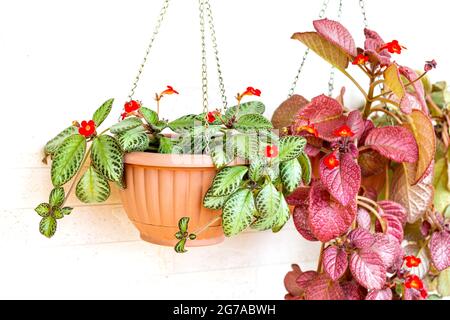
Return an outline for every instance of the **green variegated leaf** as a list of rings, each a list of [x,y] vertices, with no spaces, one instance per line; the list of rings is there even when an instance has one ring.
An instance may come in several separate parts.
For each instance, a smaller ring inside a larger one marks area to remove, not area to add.
[[[64,217],[64,213],[63,213],[61,208],[55,208],[53,211],[52,216],[56,219],[58,220],[63,218]]]
[[[239,110],[238,111],[238,106],[234,106],[230,108],[227,109],[225,114],[225,118],[230,119],[235,116],[238,120],[241,116],[249,114],[260,114],[262,115],[265,111],[265,106],[262,102],[258,101],[251,101],[249,102],[243,103],[239,106]]]
[[[203,206],[206,208],[213,210],[217,210],[222,209],[223,206],[228,197],[229,196],[221,196],[217,197],[213,196],[211,190],[208,190],[203,200]]]
[[[227,150],[232,152],[235,156],[243,159],[248,160],[257,156],[259,151],[258,148],[258,143],[257,136],[252,134],[238,134],[231,137],[227,142],[228,146],[227,145]]]
[[[44,151],[46,155],[53,155],[66,138],[75,134],[78,133],[78,128],[74,126],[70,126],[58,134],[56,137],[49,141],[47,143],[45,146]]]
[[[264,161],[260,158],[254,158],[250,160],[249,171],[249,177],[252,181],[257,182],[263,177],[264,169],[265,165],[265,161]]]
[[[81,178],[78,183],[76,187],[76,195],[79,200],[84,203],[100,203],[105,201],[109,198],[110,194],[110,187],[108,182],[106,178],[105,178],[91,166],[87,170]]]
[[[240,131],[245,132],[251,131],[254,130],[263,130],[272,129],[273,127],[271,122],[263,116],[259,114],[247,114],[242,116],[241,116],[238,121],[234,124],[234,128]]]
[[[180,232],[184,233],[183,234],[187,232],[190,219],[189,217],[184,217],[179,220],[178,225]]]
[[[186,242],[187,240],[188,239],[184,238],[178,242],[175,246],[175,248],[174,248],[177,253],[185,253],[188,251],[185,248]]]
[[[285,136],[280,139],[279,146],[279,155],[278,157],[280,162],[289,161],[295,159],[299,157],[303,151],[306,144],[306,139],[302,137],[294,136]]]
[[[95,138],[93,142],[91,155],[91,159],[94,166],[104,177],[111,181],[117,182],[121,180],[122,178],[124,168],[123,161],[123,152],[120,145],[116,139],[108,135],[102,135]]]
[[[145,107],[141,107],[140,110],[141,113],[147,123],[151,125],[155,125],[158,123],[159,119],[158,114],[154,111],[150,109]]]
[[[307,153],[302,152],[298,158],[298,160],[301,166],[302,172],[302,179],[305,186],[309,185],[311,183],[312,175],[312,167],[311,162],[309,158],[306,154]]]
[[[49,204],[47,203],[41,203],[43,204],[39,204],[35,209],[36,213],[40,216],[42,217],[46,217],[49,216],[51,208]]]
[[[168,125],[171,130],[178,133],[181,133],[192,130],[196,125],[201,126],[201,122],[197,119],[197,115],[190,114],[182,117],[171,122]]]
[[[173,152],[173,142],[170,138],[166,137],[161,137],[159,146],[158,153],[165,154],[172,154]]]
[[[148,149],[150,140],[145,130],[142,126],[140,126],[133,129],[127,131],[119,135],[118,136],[118,140],[124,152],[142,152]]]
[[[230,167],[226,167],[217,173],[213,181],[210,189],[213,196],[224,196],[229,195],[239,188],[240,185],[245,174],[247,173],[248,169],[246,166],[234,166]]]
[[[61,213],[63,213],[65,215],[70,215],[73,209],[74,208],[68,207],[64,207],[62,208],[61,209]]]
[[[86,138],[79,134],[75,134],[66,138],[55,153],[51,170],[51,179],[54,186],[58,187],[63,185],[71,179],[77,172],[81,166],[86,149]]]
[[[224,205],[223,210],[222,221],[224,233],[227,237],[230,237],[238,234],[246,229],[251,223],[253,219],[253,215],[255,211],[255,206],[252,192],[248,189],[240,189],[231,195],[227,200]]]
[[[39,228],[41,234],[48,238],[50,238],[55,234],[57,226],[57,222],[55,218],[51,216],[46,216],[48,217],[45,217],[40,221]]]
[[[210,146],[210,155],[216,168],[221,169],[226,166],[226,165],[232,161],[231,157],[227,151],[226,152],[225,147],[222,142],[222,139],[217,139],[213,141],[212,142]]]
[[[150,124],[151,128],[156,132],[160,132],[166,128],[167,128],[168,122],[164,120],[159,120],[161,121],[158,121],[154,124]]]
[[[52,190],[49,197],[49,203],[51,207],[59,207],[64,204],[65,194],[64,189],[61,187],[57,187]]]
[[[115,99],[110,99],[105,102],[98,108],[94,114],[92,119],[95,123],[98,128],[104,121],[107,118],[111,111],[114,100]]]
[[[113,134],[120,134],[129,130],[133,129],[142,125],[142,121],[139,118],[135,117],[129,117],[112,126],[109,131]]]
[[[297,158],[292,160],[281,163],[280,167],[281,179],[286,191],[289,194],[296,190],[300,186],[302,177],[302,168]]]
[[[280,194],[273,184],[270,182],[264,186],[258,194],[256,198],[256,207],[261,216],[269,216],[274,215],[279,204],[280,200]],[[267,228],[267,229],[271,229],[272,225]]]
[[[280,192],[280,204],[278,208],[276,213],[277,219],[273,227],[272,226],[272,231],[275,233],[279,232],[284,226],[286,224],[290,217],[290,211],[289,206],[282,194]]]

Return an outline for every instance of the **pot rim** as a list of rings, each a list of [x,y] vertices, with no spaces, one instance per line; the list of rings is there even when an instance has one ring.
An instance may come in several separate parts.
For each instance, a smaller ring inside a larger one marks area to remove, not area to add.
[[[215,168],[212,158],[208,155],[190,154],[165,154],[145,152],[133,152],[125,155],[124,160],[125,164],[149,167],[185,168]],[[241,159],[237,159],[227,165],[242,165],[247,163]]]

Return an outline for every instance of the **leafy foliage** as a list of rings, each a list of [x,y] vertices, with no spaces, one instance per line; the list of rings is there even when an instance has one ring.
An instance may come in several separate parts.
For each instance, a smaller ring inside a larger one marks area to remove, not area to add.
[[[124,168],[123,161],[123,152],[121,147],[119,143],[116,139],[111,136],[107,135],[103,135],[94,139],[92,147],[91,157],[94,167],[106,178],[110,181],[117,182],[121,180],[123,173]]]
[[[110,194],[110,187],[107,179],[100,174],[96,169],[90,166],[86,171],[79,181],[76,187],[76,195],[78,199],[84,203],[100,203],[105,201],[109,198]]]
[[[76,134],[65,139],[56,152],[53,159],[51,171],[51,177],[53,185],[56,187],[62,186],[71,179],[72,179],[79,169],[86,151],[86,140],[84,136]]]
[[[109,99],[98,108],[95,112],[92,118],[98,128],[103,122],[107,118],[111,111],[113,103],[114,103],[114,99]]]

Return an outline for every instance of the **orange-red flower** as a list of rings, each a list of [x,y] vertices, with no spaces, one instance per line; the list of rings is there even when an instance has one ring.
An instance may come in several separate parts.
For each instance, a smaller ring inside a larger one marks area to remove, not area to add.
[[[125,103],[124,108],[126,113],[130,113],[136,111],[141,107],[141,103],[137,101],[133,100],[130,101]]]
[[[353,60],[352,64],[355,65],[363,65],[367,63],[369,61],[369,57],[363,54],[358,54],[354,60]]]
[[[178,94],[180,93],[173,88],[173,87],[168,85],[166,90],[162,91],[160,95],[160,96],[167,95]]]
[[[266,157],[269,158],[276,158],[279,154],[279,150],[277,146],[275,145],[270,145],[266,147]]]
[[[80,134],[86,137],[89,137],[95,133],[96,129],[95,122],[92,120],[88,120],[90,121],[82,121],[79,130],[78,129],[79,133]]]
[[[354,134],[351,129],[351,128],[346,125],[345,125],[334,131],[334,136],[339,137],[353,137],[354,135]]]
[[[301,126],[296,129],[297,133],[306,132],[315,136],[316,137],[318,137],[319,134],[317,130],[314,126],[315,125],[310,124],[309,125],[303,126]]]
[[[413,256],[405,256],[404,259],[408,268],[412,268],[417,267],[420,265],[421,261],[421,259],[417,257]]]
[[[380,52],[384,50],[388,50],[388,52],[394,54],[394,53],[399,54],[401,54],[402,50],[407,48],[403,46],[399,44],[400,43],[396,40],[392,40],[394,41],[387,43],[379,49]]]
[[[323,159],[323,161],[325,165],[329,170],[333,170],[334,169],[340,165],[340,161],[337,158],[335,154],[336,153],[331,153]]]
[[[422,280],[417,276],[415,275],[411,275],[407,277],[405,283],[405,287],[411,289],[415,289],[420,291],[424,288]]]
[[[422,298],[425,299],[428,297],[428,292],[424,289],[423,288],[420,292]]]
[[[220,111],[216,110],[217,111],[208,112],[205,118],[206,118],[207,122],[210,123],[210,124],[215,122],[218,115],[220,115]]]

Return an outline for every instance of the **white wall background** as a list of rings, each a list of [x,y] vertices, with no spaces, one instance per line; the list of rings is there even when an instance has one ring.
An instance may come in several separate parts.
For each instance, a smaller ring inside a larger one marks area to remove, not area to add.
[[[176,255],[171,248],[159,247],[140,241],[137,233],[124,214],[116,191],[107,204],[86,207],[73,199],[69,202],[76,207],[73,215],[60,221],[58,233],[51,241],[38,234],[38,216],[32,211],[35,206],[46,199],[50,190],[49,168],[41,164],[41,148],[48,139],[74,120],[88,119],[96,107],[109,97],[116,97],[116,102],[113,112],[118,115],[125,100],[150,36],[162,1],[151,0],[108,1],[0,0],[0,99],[2,119],[0,129],[2,142],[0,200],[0,298],[189,298],[280,299],[284,296],[283,277],[291,262],[301,262],[303,266],[313,268],[319,247],[301,240],[291,224],[277,236],[267,233],[247,233],[215,247],[192,249],[185,255]],[[225,81],[230,101],[235,93],[251,85],[261,89],[269,114],[286,96],[304,49],[301,44],[290,39],[292,32],[312,30],[311,20],[317,16],[321,1],[299,0],[210,0],[214,10]],[[163,104],[163,115],[171,118],[188,112],[200,112],[200,51],[197,0],[172,0],[167,19],[163,24],[136,96],[151,106],[153,93],[171,84],[181,92],[180,96],[168,98]],[[384,36],[386,40],[398,39],[409,48],[398,62],[422,69],[424,60],[435,58],[440,65],[433,75],[434,81],[450,77],[448,30],[449,3],[444,0],[413,1],[369,0],[367,6],[370,25]],[[327,89],[329,66],[313,56],[306,67],[297,91],[310,98]],[[344,22],[362,45],[362,23],[357,0],[344,0]],[[215,73],[211,71],[211,106],[216,107],[220,101],[216,88]],[[337,10],[337,1],[332,0],[332,18]],[[349,87],[352,97],[357,98],[356,91]],[[346,84],[338,76],[337,85]]]

